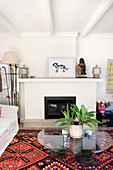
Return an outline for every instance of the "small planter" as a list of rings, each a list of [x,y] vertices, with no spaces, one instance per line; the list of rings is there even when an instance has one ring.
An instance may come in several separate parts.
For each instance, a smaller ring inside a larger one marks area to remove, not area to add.
[[[68,129],[62,129],[62,135],[66,135],[70,132],[69,131]]]
[[[81,138],[83,134],[83,125],[70,125],[70,136],[73,138]]]

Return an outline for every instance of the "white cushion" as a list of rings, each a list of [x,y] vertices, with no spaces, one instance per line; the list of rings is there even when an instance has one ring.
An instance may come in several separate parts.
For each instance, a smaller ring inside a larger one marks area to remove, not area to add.
[[[0,118],[0,137],[5,134],[6,131],[10,130],[10,129],[13,125],[16,120],[15,119],[5,118]]]
[[[1,126],[0,129],[0,137],[5,134],[6,130],[7,132],[7,127],[3,126]]]
[[[9,129],[9,127],[10,127],[12,123],[14,123],[15,120],[14,119],[6,118],[0,118],[0,128],[4,126],[7,128],[5,129]]]
[[[5,128],[4,131],[2,128],[3,133],[4,132],[2,136],[0,136],[0,157],[4,151],[11,141],[16,134],[18,130],[18,122],[15,120],[13,124],[10,124],[13,126],[10,126],[10,129],[5,131],[4,133]],[[3,129],[4,127],[5,126],[2,127]],[[0,128],[1,129],[1,126]]]
[[[17,119],[17,115],[18,107],[16,106],[4,105],[0,105],[1,110],[2,108],[1,113],[1,117],[8,118],[6,117],[13,118]]]

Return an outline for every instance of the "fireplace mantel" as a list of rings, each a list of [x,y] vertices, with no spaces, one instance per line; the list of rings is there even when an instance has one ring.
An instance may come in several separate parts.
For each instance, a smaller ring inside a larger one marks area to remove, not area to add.
[[[18,79],[18,82],[21,83],[94,83],[103,82],[103,79],[99,78],[98,79],[96,78],[28,78],[24,79]]]

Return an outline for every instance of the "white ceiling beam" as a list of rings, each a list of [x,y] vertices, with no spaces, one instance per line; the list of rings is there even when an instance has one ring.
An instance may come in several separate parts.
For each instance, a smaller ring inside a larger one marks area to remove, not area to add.
[[[51,36],[53,36],[54,32],[53,21],[52,14],[52,10],[50,0],[43,0],[43,2],[46,14],[48,22],[49,29],[50,35]]]
[[[98,22],[105,13],[109,8],[111,6],[113,2],[113,0],[104,0],[104,1],[97,10],[96,12],[87,25],[82,34],[81,37],[85,37],[93,28]]]
[[[13,23],[10,23],[6,17],[4,17],[0,12],[0,24],[1,24],[8,30],[18,37],[20,34],[20,32],[11,24]]]

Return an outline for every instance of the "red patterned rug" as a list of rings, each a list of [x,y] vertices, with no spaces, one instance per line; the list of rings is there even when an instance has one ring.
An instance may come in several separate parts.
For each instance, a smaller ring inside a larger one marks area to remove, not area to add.
[[[47,149],[39,144],[37,140],[37,135],[39,132],[39,130],[20,130],[14,138],[10,144],[0,158],[0,170],[15,170],[19,169],[26,170],[113,170],[113,146],[109,149],[99,154],[93,154],[93,156],[98,164],[98,165],[91,167],[81,167],[79,161],[78,163],[77,159],[75,155],[65,155],[61,158],[60,158],[53,156],[50,157],[50,150]],[[113,135],[113,131],[108,131],[110,130],[106,131],[111,134],[112,137]]]

